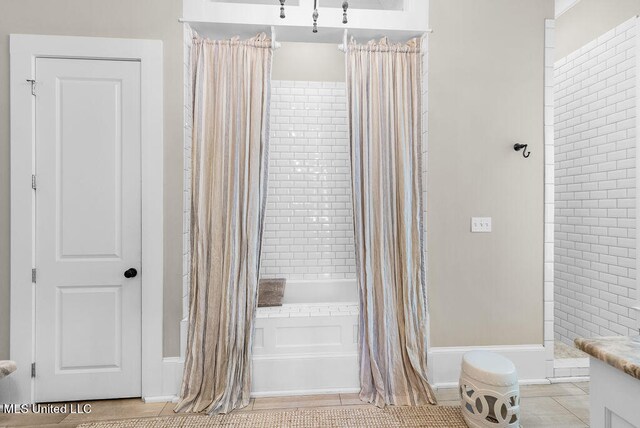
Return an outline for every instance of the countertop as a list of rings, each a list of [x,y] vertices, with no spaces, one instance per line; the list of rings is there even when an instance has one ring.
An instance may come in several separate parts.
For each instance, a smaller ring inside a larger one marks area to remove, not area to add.
[[[574,341],[577,348],[592,356],[624,372],[637,379],[640,379],[640,336],[617,336],[615,337],[601,337],[589,339],[578,338]]]

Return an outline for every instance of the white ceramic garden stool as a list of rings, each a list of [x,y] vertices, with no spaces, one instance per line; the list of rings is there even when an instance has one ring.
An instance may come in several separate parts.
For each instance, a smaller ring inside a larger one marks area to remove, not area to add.
[[[459,389],[461,400],[462,414],[468,426],[474,428],[495,427],[520,427],[520,399],[517,372],[513,363],[508,359],[498,354],[485,351],[473,351],[463,354]]]

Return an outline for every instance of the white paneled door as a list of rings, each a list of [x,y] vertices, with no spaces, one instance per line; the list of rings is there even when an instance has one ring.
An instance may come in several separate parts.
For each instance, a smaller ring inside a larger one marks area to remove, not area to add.
[[[36,62],[35,167],[36,174],[35,251],[36,280],[35,335],[35,397],[38,402],[111,398],[141,396],[141,157],[141,116],[140,63],[135,61],[39,58]]]

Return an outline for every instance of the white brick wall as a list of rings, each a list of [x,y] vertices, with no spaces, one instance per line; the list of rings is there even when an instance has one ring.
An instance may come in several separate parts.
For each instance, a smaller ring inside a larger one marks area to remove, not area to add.
[[[284,304],[278,307],[258,307],[256,314],[256,318],[283,318],[306,317],[333,316],[347,316],[359,314],[359,304],[347,303],[335,303],[331,304],[323,303],[310,303],[306,304]]]
[[[282,277],[307,280],[355,278],[350,166],[345,84],[340,82],[272,81],[269,181],[261,271],[262,277]]]
[[[635,314],[629,309],[636,299],[635,268],[635,173],[636,101],[635,67],[636,22],[634,18],[586,45],[555,64],[555,275],[555,338],[569,344],[578,336],[589,337],[600,335],[632,335],[636,327]]]
[[[555,21],[548,18],[545,22],[545,48],[544,71],[544,198],[544,269],[543,273],[544,289],[543,295],[544,309],[544,341],[546,366],[545,368],[547,377],[553,377],[554,373],[554,273],[554,214],[555,194],[554,183],[555,179],[554,160],[554,113],[553,74],[554,66],[553,61],[555,50]]]

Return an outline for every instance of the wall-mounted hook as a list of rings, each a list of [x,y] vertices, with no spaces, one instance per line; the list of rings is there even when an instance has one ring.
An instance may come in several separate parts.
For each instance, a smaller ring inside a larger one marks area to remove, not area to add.
[[[515,151],[519,151],[522,150],[522,153],[524,158],[528,158],[529,157],[531,152],[529,151],[527,151],[527,144],[516,143],[513,147]]]

